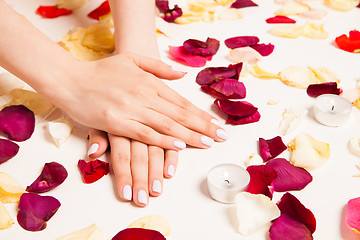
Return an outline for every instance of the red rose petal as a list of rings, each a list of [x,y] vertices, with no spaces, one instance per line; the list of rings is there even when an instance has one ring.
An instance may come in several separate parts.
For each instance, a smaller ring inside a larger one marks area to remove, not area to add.
[[[17,215],[17,219],[20,226],[26,230],[31,231],[39,231],[45,229],[47,224],[46,222],[54,215],[61,205],[59,201],[55,198],[50,196],[41,196],[35,193],[24,193],[20,198],[18,208],[19,210]]]
[[[240,125],[252,123],[257,122],[260,120],[261,116],[259,112],[257,111],[252,114],[248,116],[242,117],[228,115],[228,117],[226,121],[226,124],[236,125]]]
[[[175,47],[169,46],[169,54],[172,59],[185,65],[193,67],[201,67],[205,66],[207,61],[211,60],[211,57],[204,57],[196,55],[191,55],[186,53],[183,48],[182,46],[178,47]]]
[[[155,230],[140,228],[129,228],[125,229],[116,234],[112,239],[113,240],[166,240],[166,238],[159,232]]]
[[[253,165],[246,168],[250,175],[250,181],[248,187],[247,192],[254,194],[262,194],[269,197],[271,200],[273,195],[274,190],[271,186],[271,184],[277,176],[276,171],[272,168],[268,166],[264,165]]]
[[[215,55],[219,48],[220,44],[218,40],[211,38],[207,38],[206,42],[200,41],[201,40],[192,39],[186,40],[183,44],[183,50],[189,54],[192,55],[197,55],[205,57]]]
[[[169,9],[165,11],[163,16],[161,17],[167,22],[174,22],[176,18],[181,17],[183,13],[181,8],[176,5],[175,5],[173,9]]]
[[[266,19],[266,22],[270,24],[283,23],[296,23],[296,21],[286,16],[277,15],[277,16]]]
[[[111,11],[110,8],[109,2],[108,1],[104,1],[101,5],[89,13],[88,16],[89,17],[96,20],[99,20],[99,16],[100,17],[107,14]]]
[[[273,138],[272,139],[266,140],[262,138],[259,138],[259,149],[260,155],[264,161],[265,162],[276,157],[280,154],[287,149],[287,147],[283,142],[281,137],[279,136]]]
[[[14,105],[3,108],[0,112],[0,132],[6,134],[10,140],[19,141],[24,141],[30,138],[34,131],[35,125],[35,117],[33,112],[26,107],[22,105]]]
[[[281,158],[276,158],[278,159],[273,159],[267,162],[266,165],[274,169],[277,174],[277,176],[272,183],[275,192],[282,192],[296,190],[300,190],[304,188],[312,181],[312,177],[310,173],[306,170],[302,168],[294,166],[290,162],[285,159]]]
[[[169,4],[168,0],[156,0],[156,6],[159,10],[162,13],[166,12],[169,8]]]
[[[351,229],[357,232],[360,232],[360,196],[359,198],[355,198],[348,201],[347,205],[347,209],[345,219],[346,225]]]
[[[229,99],[241,99],[245,98],[246,94],[246,89],[243,83],[238,81],[239,80],[231,79],[225,79],[219,82],[215,82],[210,85],[210,88],[214,89],[217,92],[224,96],[224,98]]]
[[[231,8],[243,8],[247,7],[258,6],[258,5],[250,0],[236,0],[233,4],[232,2]]]
[[[313,97],[317,97],[323,94],[331,94],[340,95],[342,91],[341,89],[337,87],[337,83],[335,82],[325,82],[327,83],[314,84],[310,84],[307,89],[307,92],[308,96]]]
[[[275,220],[270,228],[269,233],[270,231],[269,236],[271,240],[282,240],[286,239],[297,240],[312,240],[313,238],[312,234],[307,227],[303,224],[293,219],[287,215],[283,213],[280,217]]]
[[[52,163],[46,163],[40,175],[31,185],[26,188],[26,191],[30,192],[41,193],[49,191],[53,189],[58,186],[64,182],[68,175],[68,174],[65,168],[60,164],[55,162],[50,162]]]
[[[6,139],[0,139],[0,164],[4,163],[5,162],[13,157],[17,154],[20,146],[15,143]]]
[[[109,173],[110,170],[109,163],[102,161],[97,159],[92,161],[86,162],[83,160],[79,160],[78,162],[78,166],[82,176],[85,183],[92,183],[98,180]]]
[[[208,84],[212,84],[213,82],[217,82],[221,81],[225,79],[229,79],[229,78],[238,80],[239,78],[240,73],[242,69],[243,63],[239,63],[232,65],[232,64],[227,67],[212,67],[206,68],[202,70],[197,74],[196,78],[196,82],[200,85]]]
[[[254,49],[258,52],[263,56],[267,56],[271,54],[272,53],[274,49],[274,44],[273,46],[270,42],[269,44],[257,44],[250,46],[250,47]]]
[[[239,37],[235,37],[229,38],[225,40],[225,44],[228,48],[233,49],[235,49],[241,47],[251,46],[256,44],[259,42],[259,38],[255,36],[237,36]]]
[[[221,111],[230,115],[235,116],[242,117],[249,116],[256,112],[257,108],[252,105],[252,104],[245,101],[232,101],[225,99],[216,99],[214,103],[219,107]]]
[[[354,30],[349,32],[349,37],[344,34],[336,38],[335,41],[339,48],[346,51],[350,52],[354,52],[356,50],[360,49],[360,32],[356,30]]]
[[[37,14],[45,18],[55,18],[61,16],[68,15],[72,13],[72,11],[65,8],[58,8],[55,6],[39,6],[36,11]]]

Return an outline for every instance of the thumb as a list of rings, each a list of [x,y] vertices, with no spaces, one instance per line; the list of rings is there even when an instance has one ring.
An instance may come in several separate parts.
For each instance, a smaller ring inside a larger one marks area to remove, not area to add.
[[[174,68],[167,64],[166,64],[160,60],[148,57],[132,54],[131,53],[130,57],[138,67],[147,72],[154,75],[159,78],[170,80],[179,79],[185,76],[186,72],[179,70],[174,69]]]

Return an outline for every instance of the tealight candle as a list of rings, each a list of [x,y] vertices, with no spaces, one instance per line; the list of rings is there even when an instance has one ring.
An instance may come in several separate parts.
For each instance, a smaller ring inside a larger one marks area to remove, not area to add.
[[[344,124],[349,118],[352,110],[352,105],[349,101],[342,97],[337,95],[331,94],[324,94],[319,96],[315,99],[315,103],[313,109],[314,116],[317,121],[325,125],[330,126],[340,126]]]
[[[250,180],[250,176],[248,172],[242,167],[234,164],[221,164],[212,168],[209,172],[207,178],[208,189],[211,196],[214,200],[224,203],[234,203],[236,194],[241,191],[246,189],[248,185]]]

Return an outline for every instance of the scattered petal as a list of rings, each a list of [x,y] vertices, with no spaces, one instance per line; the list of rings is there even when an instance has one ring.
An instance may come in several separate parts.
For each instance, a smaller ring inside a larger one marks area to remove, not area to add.
[[[354,136],[350,139],[349,143],[349,147],[352,153],[360,157],[360,134],[358,134]]]
[[[159,10],[159,11],[163,13],[164,12],[168,10],[169,8],[169,1],[167,0],[157,0],[156,1],[155,0],[156,6]]]
[[[152,240],[166,240],[166,239],[160,232],[153,230],[141,228],[129,228],[121,231],[112,238],[112,240],[127,240],[131,239]]]
[[[57,240],[105,240],[103,230],[94,224],[93,224],[88,227],[87,227],[75,232],[67,234],[61,237],[56,239]]]
[[[327,83],[314,84],[310,84],[307,89],[307,92],[308,96],[313,97],[317,97],[323,94],[330,94],[341,95],[339,94],[343,91],[341,89],[337,87],[337,83],[335,82],[325,82]]]
[[[46,228],[47,224],[46,222],[49,221],[59,208],[61,204],[56,198],[49,196],[41,196],[35,193],[25,193],[21,196],[18,207],[19,210],[17,215],[17,219],[20,226],[26,230],[31,231],[40,231]]]
[[[48,126],[49,132],[54,142],[58,148],[67,140],[71,133],[73,126],[69,121],[67,121],[65,117],[62,117],[58,119],[50,122],[49,121]]]
[[[275,105],[279,104],[280,101],[277,99],[269,99],[267,102],[268,105]]]
[[[36,11],[37,14],[45,18],[55,18],[61,16],[68,15],[72,13],[72,11],[65,8],[59,8],[56,6],[39,6]]]
[[[324,0],[324,2],[327,6],[336,10],[343,11],[348,11],[354,8],[358,5],[359,5],[359,0]]]
[[[67,178],[68,174],[66,170],[61,164],[55,162],[51,162],[49,163],[45,163],[44,167],[41,173],[37,179],[29,186],[25,190],[29,192],[40,193],[47,192],[62,184],[65,180]]]
[[[264,162],[269,161],[269,160],[274,158],[281,154],[281,153],[287,149],[286,145],[283,142],[280,136],[278,136],[271,139],[266,140],[262,138],[259,138],[259,149],[260,155],[262,158]]]
[[[235,79],[225,79],[219,82],[215,82],[208,86],[227,99],[241,99],[246,97],[246,89],[243,83]]]
[[[347,226],[355,232],[360,234],[360,198],[354,198],[350,200],[349,200],[347,204],[347,209],[345,218],[345,222]]]
[[[270,24],[287,23],[296,23],[296,21],[286,16],[278,15],[275,16],[267,19],[266,18],[266,22]]]
[[[284,16],[295,15],[310,11],[310,7],[306,4],[301,2],[287,2],[279,9],[275,11],[275,15],[280,15]]]
[[[360,51],[360,32],[356,30],[354,30],[349,32],[349,36],[348,36],[344,34],[338,37],[336,37],[335,41],[338,47],[343,50],[346,51],[350,52],[357,53]]]
[[[241,235],[247,235],[268,224],[274,219],[280,217],[280,212],[278,208],[275,203],[268,198],[260,194],[253,194],[245,192],[241,192],[237,194],[235,199],[237,211],[238,226],[238,230]]]
[[[88,14],[88,17],[96,20],[99,20],[99,17],[107,14],[110,12],[110,8],[109,3],[108,1],[104,1],[101,5],[92,11]]]
[[[236,1],[232,3],[231,8],[238,8],[236,9],[242,8],[255,6],[259,6],[258,5],[250,0],[236,0]]]
[[[254,194],[262,194],[272,199],[273,194],[274,190],[272,186],[272,182],[276,179],[277,175],[276,171],[271,167],[266,165],[253,165],[247,167],[247,171],[249,172],[250,176],[250,181],[248,187],[247,192]]]
[[[10,73],[6,72],[0,74],[0,96],[7,94],[13,90],[16,89],[21,89],[25,87],[25,83],[14,75]]]
[[[233,49],[250,46],[257,44],[259,42],[259,38],[255,36],[237,36],[239,37],[235,37],[229,38],[225,40],[225,44],[228,48]]]
[[[213,38],[207,38],[206,42],[200,41],[201,40],[192,39],[186,40],[183,44],[183,50],[189,54],[192,55],[197,55],[205,57],[215,55],[218,50],[220,45],[219,41]]]
[[[243,117],[236,116],[230,115],[228,115],[228,117],[226,121],[227,124],[236,125],[240,125],[252,123],[257,122],[260,120],[261,116],[259,112],[257,111],[251,115]]]
[[[286,25],[284,26],[279,26],[273,27],[270,31],[270,33],[276,36],[282,37],[293,38],[297,38],[303,34],[303,29],[301,26],[293,25]]]
[[[312,240],[313,238],[312,234],[311,233],[307,227],[303,224],[293,219],[287,215],[285,214],[281,214],[281,216],[275,220],[270,228],[269,232],[269,236],[271,240],[283,240],[285,235],[286,236],[292,240]]]
[[[216,99],[214,103],[219,107],[221,111],[228,114],[233,116],[244,117],[251,115],[257,111],[257,108],[255,107],[251,104],[245,101],[232,101],[225,99]]]
[[[251,46],[251,48],[252,48],[259,52],[262,56],[266,56],[270,55],[273,51],[275,46],[270,43],[268,44],[256,44]]]
[[[297,108],[286,108],[283,113],[282,115],[282,119],[279,126],[279,133],[282,135],[286,135],[292,132],[299,126],[303,119],[303,118],[307,112],[306,110]]]
[[[317,140],[308,134],[302,133],[298,135],[288,144],[288,148],[291,153],[290,161],[293,165],[304,168],[308,170],[311,170],[319,167],[329,160],[330,156],[330,149],[329,144],[321,141]]]
[[[16,180],[6,173],[2,172],[0,172],[0,202],[5,203],[15,203],[19,202],[20,197],[24,192],[25,194],[25,190]]]
[[[323,24],[319,25],[318,25],[314,23],[307,22],[307,23],[303,25],[303,30],[302,35],[309,38],[318,39],[325,39],[328,37],[328,33],[327,32],[324,28]]]
[[[245,159],[245,163],[244,163],[246,167],[248,167],[254,165],[262,165],[263,163],[263,159],[257,154],[253,153],[246,161]]]
[[[114,28],[114,24],[112,16],[112,13],[110,12],[107,14],[103,15],[99,17],[99,22],[104,25],[110,28]],[[163,20],[162,22],[164,22]]]
[[[0,139],[0,164],[4,163],[5,162],[13,157],[18,153],[19,149],[19,145],[13,142],[6,139]]]
[[[202,70],[198,73],[196,77],[196,81],[199,85],[212,84],[212,83],[221,81],[225,79],[234,79],[238,80],[239,78],[240,73],[242,69],[243,63],[239,63],[234,65],[230,65],[227,67],[212,67],[206,68]]]
[[[162,235],[167,236],[169,236],[171,232],[171,228],[170,223],[164,216],[160,215],[151,215],[139,219],[130,224],[129,228],[141,228],[154,230],[159,231]]]
[[[314,84],[319,82],[318,78],[315,76],[314,72],[309,69],[310,68],[299,66],[289,66],[283,70],[278,74],[280,78],[280,80],[285,84],[294,87],[305,89],[311,84]]]
[[[79,160],[78,162],[78,166],[82,176],[84,182],[88,184],[96,181],[103,177],[103,176],[108,174],[110,170],[109,163],[102,161],[97,159],[92,161],[86,162],[83,160]]]
[[[0,203],[0,230],[10,228],[14,223],[14,222],[9,213],[1,202]]]
[[[35,117],[33,112],[26,107],[22,105],[15,105],[13,106],[6,107],[0,111],[0,131],[8,136],[9,140],[20,141],[24,141],[30,138],[34,131],[35,125]]]
[[[201,67],[205,66],[207,61],[212,59],[210,58],[212,57],[204,57],[196,55],[192,55],[188,54],[185,51],[182,46],[178,47],[169,46],[169,53],[170,57],[179,62],[185,65],[193,67]]]
[[[164,11],[164,15],[161,17],[167,22],[174,22],[177,18],[181,17],[183,13],[181,8],[177,5],[175,5],[173,9],[168,9],[165,13]]]
[[[237,9],[233,8],[229,8],[219,13],[217,18],[220,20],[235,20],[243,18],[243,14]]]
[[[253,67],[252,71],[250,71],[252,75],[258,78],[267,79],[271,79],[278,78],[280,77],[276,74],[271,73],[263,69],[259,66],[257,65],[253,65]]]
[[[232,49],[230,50],[229,55],[229,60],[235,63],[245,62],[251,64],[256,64],[258,60],[260,60],[262,57],[260,53],[256,50],[251,47],[238,47],[240,48]]]
[[[74,10],[79,8],[84,5],[87,1],[88,0],[59,0],[57,4],[56,5],[57,8],[65,8],[70,10]]]
[[[340,83],[340,79],[336,76],[336,74],[329,69],[325,67],[308,67],[315,75],[315,76],[318,80],[317,84],[318,83],[333,82]]]
[[[315,20],[319,20],[324,18],[327,14],[327,11],[322,9],[313,9],[313,7],[310,11],[299,14],[300,17],[307,18]]]

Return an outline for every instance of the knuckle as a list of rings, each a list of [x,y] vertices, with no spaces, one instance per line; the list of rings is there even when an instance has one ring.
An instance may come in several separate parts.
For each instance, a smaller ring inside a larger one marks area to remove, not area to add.
[[[166,133],[172,132],[175,126],[175,124],[171,119],[165,118],[162,121],[162,122],[161,126],[163,131]]]
[[[179,123],[183,124],[187,122],[188,122],[188,121],[190,117],[190,113],[189,111],[184,109],[179,109],[181,110],[178,110],[177,114],[177,118],[179,122]]]
[[[127,152],[123,151],[115,152],[113,150],[112,155],[112,161],[115,161],[121,163],[126,163],[130,162],[130,154]]]
[[[152,133],[152,129],[145,127],[143,127],[139,129],[136,134],[137,138],[140,142],[146,142],[146,143],[150,140]]]

